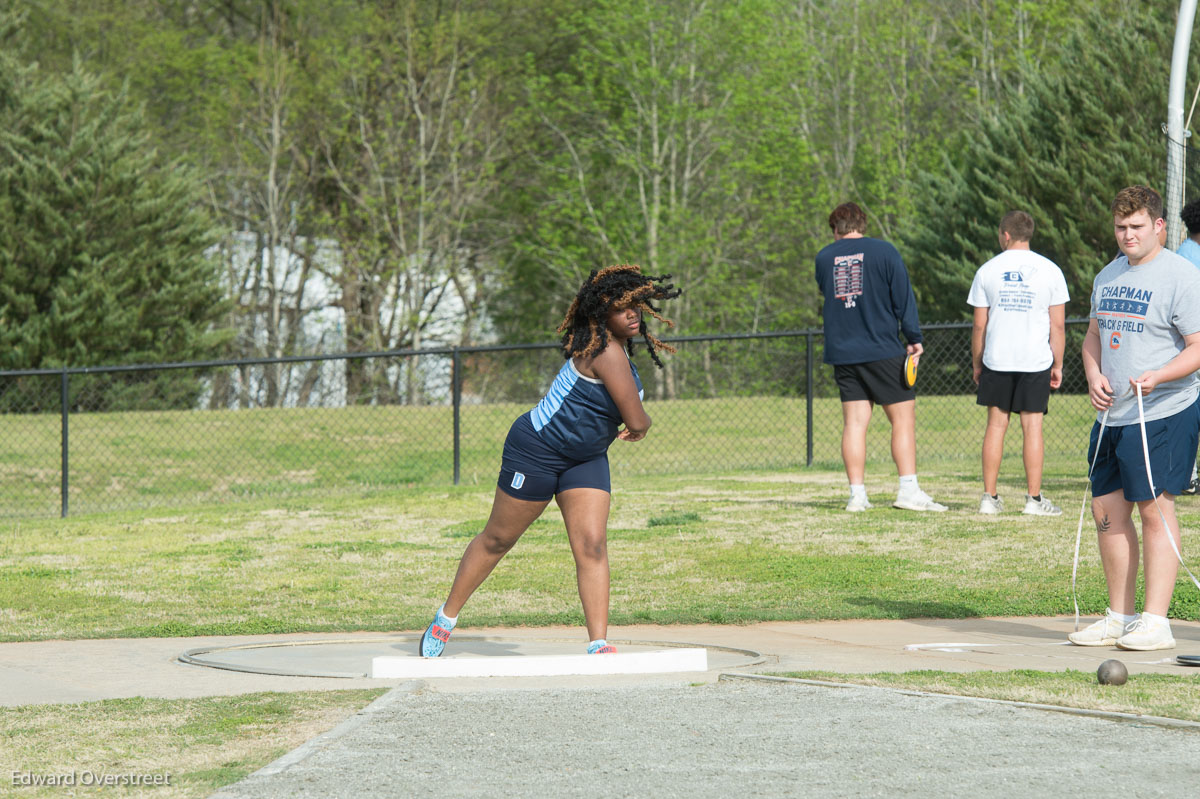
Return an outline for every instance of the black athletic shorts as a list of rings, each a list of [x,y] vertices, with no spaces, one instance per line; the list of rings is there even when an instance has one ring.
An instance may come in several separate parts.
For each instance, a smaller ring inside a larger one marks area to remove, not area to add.
[[[994,371],[984,366],[981,373],[977,393],[977,405],[995,407],[1010,413],[1030,412],[1044,414],[1048,412],[1048,399],[1051,391],[1050,384],[1050,368],[1040,372],[1012,372]]]
[[[906,354],[895,357],[872,362],[844,365],[835,365],[835,378],[842,402],[865,400],[882,405],[888,405],[915,399],[915,391],[904,384],[902,376]]]

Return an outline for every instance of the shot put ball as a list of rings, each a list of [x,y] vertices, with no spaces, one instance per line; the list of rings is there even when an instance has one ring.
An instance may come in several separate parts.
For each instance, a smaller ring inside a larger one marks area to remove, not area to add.
[[[1127,682],[1128,674],[1127,669],[1121,661],[1114,659],[1108,659],[1101,663],[1097,671],[1097,679],[1100,684],[1107,685],[1121,685]]]

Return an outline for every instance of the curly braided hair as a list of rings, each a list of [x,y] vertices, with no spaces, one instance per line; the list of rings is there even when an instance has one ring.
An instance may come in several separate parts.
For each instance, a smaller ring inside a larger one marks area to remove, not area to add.
[[[613,310],[636,307],[644,311],[640,329],[653,362],[662,369],[663,364],[657,353],[658,348],[673,353],[676,349],[661,341],[648,332],[645,319],[646,313],[673,328],[674,322],[664,317],[654,302],[673,298],[681,295],[681,290],[668,282],[670,275],[654,276],[642,274],[640,265],[623,264],[592,271],[581,287],[557,330],[562,334],[562,344],[565,358],[593,356],[607,347],[609,335],[607,327],[608,319]],[[633,356],[633,340],[629,339],[626,345],[628,354]]]

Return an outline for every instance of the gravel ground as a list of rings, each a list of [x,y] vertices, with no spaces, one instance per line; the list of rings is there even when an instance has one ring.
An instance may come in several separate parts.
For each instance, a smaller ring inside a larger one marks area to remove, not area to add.
[[[827,688],[801,684],[730,681],[714,684],[440,693],[403,685],[341,727],[218,794],[221,799],[270,799],[286,797],[641,797],[698,799],[736,797],[1006,796],[1055,797],[1081,790],[1090,799],[1195,795],[1200,778],[1200,732],[949,698],[914,696],[873,688]]]

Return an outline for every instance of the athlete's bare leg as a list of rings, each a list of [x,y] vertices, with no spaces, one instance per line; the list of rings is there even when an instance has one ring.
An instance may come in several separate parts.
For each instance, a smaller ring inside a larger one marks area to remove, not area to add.
[[[916,475],[915,432],[915,399],[882,406],[891,424],[892,431],[891,440],[891,453],[900,476]]]
[[[564,519],[571,548],[576,563],[578,588],[590,641],[606,638],[609,611],[610,575],[607,547],[607,526],[611,497],[608,491],[592,488],[575,488],[560,492],[556,498]]]
[[[866,434],[871,418],[873,406],[869,400],[855,400],[842,402],[844,425],[842,440],[842,456],[850,485],[860,485],[865,483]]]
[[[1132,616],[1135,612],[1135,596],[1136,580],[1139,564],[1138,536],[1131,517],[1134,504],[1124,499],[1123,491],[1119,490],[1093,499],[1092,509],[1098,532],[1098,544],[1107,584],[1110,608],[1117,613]]]
[[[1022,412],[1020,416],[1023,434],[1023,459],[1027,483],[1027,490],[1030,496],[1038,496],[1041,492],[1041,486],[1044,456],[1044,446],[1043,425],[1044,413]]]
[[[542,513],[550,501],[532,501],[517,499],[497,488],[490,516],[483,530],[468,545],[462,557],[444,609],[446,616],[456,617],[465,603],[528,528]]]
[[[982,465],[984,488],[987,494],[994,496],[998,494],[998,477],[1002,461],[1005,435],[1008,427],[1010,414],[994,406],[987,406],[988,413],[982,452]]]
[[[1176,545],[1182,553],[1179,525],[1176,517],[1174,496],[1164,491],[1158,498],[1157,509],[1153,499],[1137,503],[1142,525],[1145,592],[1145,612],[1166,617],[1177,578],[1179,561],[1163,526],[1163,519],[1159,514],[1160,507]]]

